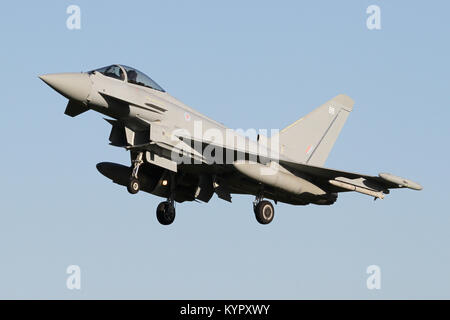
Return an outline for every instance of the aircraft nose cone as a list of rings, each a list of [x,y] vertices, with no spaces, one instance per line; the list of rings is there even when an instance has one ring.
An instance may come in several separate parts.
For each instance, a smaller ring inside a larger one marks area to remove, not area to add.
[[[62,95],[69,99],[84,102],[86,101],[91,89],[91,84],[88,73],[60,73],[58,74],[47,74],[38,77],[52,88]]]

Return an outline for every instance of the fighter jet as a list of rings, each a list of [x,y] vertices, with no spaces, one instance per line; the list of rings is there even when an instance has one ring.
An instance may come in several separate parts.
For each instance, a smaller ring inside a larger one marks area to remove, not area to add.
[[[345,95],[339,95],[270,137],[260,134],[254,139],[232,130],[194,110],[172,96],[148,76],[134,68],[116,64],[87,72],[50,74],[39,76],[45,83],[69,100],[64,114],[75,117],[91,109],[106,116],[105,120],[112,126],[109,141],[112,146],[124,148],[130,152],[131,164],[127,165],[103,162],[97,164],[98,171],[115,183],[126,187],[131,194],[136,194],[140,190],[166,199],[157,206],[156,212],[157,220],[164,225],[170,225],[175,219],[175,203],[187,201],[208,202],[215,193],[219,198],[231,202],[231,194],[254,195],[253,210],[257,221],[262,224],[269,224],[274,219],[274,205],[266,199],[296,205],[331,205],[336,202],[339,193],[353,191],[378,199],[383,199],[390,189],[405,188],[416,190],[423,189],[418,183],[387,173],[381,173],[375,176],[330,169],[323,166],[354,105],[353,99]]]

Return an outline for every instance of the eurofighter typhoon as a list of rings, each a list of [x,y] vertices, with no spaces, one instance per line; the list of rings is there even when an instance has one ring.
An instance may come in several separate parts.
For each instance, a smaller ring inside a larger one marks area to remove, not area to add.
[[[253,208],[256,219],[260,224],[269,224],[274,218],[273,203],[265,199],[296,205],[332,205],[337,199],[339,193],[353,191],[381,200],[392,188],[423,189],[418,183],[387,173],[381,173],[375,176],[328,169],[323,166],[354,104],[353,100],[345,95],[339,95],[282,130],[269,136],[259,134],[256,139],[251,139],[205,116],[174,98],[149,77],[134,68],[123,65],[113,65],[84,73],[70,73],[50,74],[39,76],[45,83],[69,100],[64,114],[75,117],[91,109],[106,116],[112,127],[109,139],[111,145],[124,148],[130,152],[131,164],[126,165],[104,162],[96,164],[98,171],[117,184],[127,187],[128,192],[135,194],[140,190],[166,199],[157,206],[156,215],[159,222],[164,225],[170,225],[175,219],[175,202],[191,201],[208,202],[215,193],[219,198],[231,202],[231,194],[246,194],[255,196]]]

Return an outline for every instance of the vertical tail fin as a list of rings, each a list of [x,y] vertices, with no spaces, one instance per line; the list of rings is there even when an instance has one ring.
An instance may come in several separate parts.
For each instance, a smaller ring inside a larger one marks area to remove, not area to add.
[[[319,107],[279,132],[279,143],[282,154],[295,161],[317,166],[322,166],[325,162],[349,114],[353,110],[354,101],[349,97],[345,95],[339,95]]]

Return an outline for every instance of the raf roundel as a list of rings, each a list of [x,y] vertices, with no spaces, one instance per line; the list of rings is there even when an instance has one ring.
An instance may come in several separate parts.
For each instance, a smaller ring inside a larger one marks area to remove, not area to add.
[[[184,117],[186,121],[190,121],[191,120],[191,116],[187,111],[185,114],[184,112]]]
[[[308,155],[312,152],[313,148],[313,145],[309,145],[307,149],[306,150],[306,154]]]

